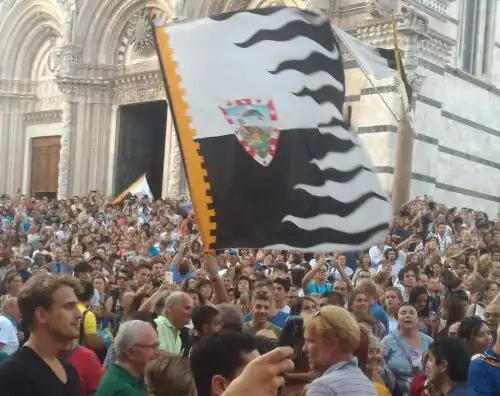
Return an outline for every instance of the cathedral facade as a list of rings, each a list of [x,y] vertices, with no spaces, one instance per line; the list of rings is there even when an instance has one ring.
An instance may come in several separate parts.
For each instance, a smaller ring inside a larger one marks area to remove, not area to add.
[[[318,9],[330,16],[332,22],[359,39],[379,47],[391,48],[394,44],[392,27],[395,23],[402,56],[413,91],[416,134],[400,133],[398,80],[374,81],[369,79],[344,47],[343,52],[347,84],[345,112],[347,121],[369,153],[382,182],[388,191],[392,190],[394,178],[409,185],[411,195],[431,195],[438,201],[454,206],[469,205],[495,214],[500,208],[500,139],[500,6],[496,0],[121,0],[0,0],[0,46],[3,50],[0,67],[0,192],[65,198],[98,190],[112,196],[146,172],[156,196],[183,193],[187,187],[172,120],[167,108],[164,85],[155,51],[147,8],[152,6],[172,18],[198,18],[233,10],[279,5]]]

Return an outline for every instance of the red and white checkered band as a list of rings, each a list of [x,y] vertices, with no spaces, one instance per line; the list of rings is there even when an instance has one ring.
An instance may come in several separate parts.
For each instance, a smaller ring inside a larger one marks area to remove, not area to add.
[[[270,119],[273,121],[276,121],[278,117],[277,116],[276,110],[274,104],[272,100],[270,100],[267,105],[267,106],[269,110]]]
[[[233,125],[234,123],[234,122],[231,116],[230,116],[225,108],[219,106],[220,109],[223,114],[230,125]],[[229,101],[228,103],[230,103]],[[229,105],[228,106],[229,108]]]

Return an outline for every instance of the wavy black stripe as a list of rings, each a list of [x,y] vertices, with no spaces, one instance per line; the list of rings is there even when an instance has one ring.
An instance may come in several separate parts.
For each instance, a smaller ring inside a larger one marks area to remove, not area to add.
[[[332,118],[329,122],[325,123],[319,123],[318,126],[320,128],[327,127],[331,127],[336,126],[340,124],[344,125],[345,124],[337,119],[339,118],[333,117]]]
[[[288,222],[289,226],[284,231],[290,230],[287,234],[287,245],[305,249],[313,247],[323,243],[331,243],[351,245],[359,245],[364,243],[378,233],[389,228],[389,223],[383,223],[354,234],[332,229],[321,229],[309,231],[305,231],[296,226],[292,223]]]
[[[244,13],[257,15],[268,16],[276,13],[290,7],[277,6],[275,7],[261,8],[246,10],[230,12],[210,16],[210,19],[217,21],[224,21],[231,18],[237,14],[244,14]]]
[[[284,244],[295,247],[299,249],[305,249],[312,248],[321,244],[326,243],[352,245],[354,250],[358,250],[357,245],[363,244],[375,235],[380,232],[388,229],[389,223],[382,223],[354,234],[332,229],[321,229],[310,231],[305,231],[299,228],[289,221],[280,225],[280,230],[284,237],[279,239],[262,232],[262,229],[256,231],[252,242],[252,246],[248,246],[248,239],[237,240],[235,237],[233,245],[229,245],[222,239],[217,239],[217,242],[210,248],[217,249],[223,249],[236,246],[254,248],[279,244]]]
[[[286,24],[280,28],[273,30],[266,29],[264,30],[260,30],[247,40],[241,43],[234,43],[241,48],[247,48],[262,42],[268,41],[281,42],[289,41],[299,37],[305,37],[317,43],[328,51],[332,51],[335,47],[335,42],[329,20],[327,20],[319,25],[315,25],[301,20],[296,20]]]
[[[288,133],[297,134],[303,137],[301,145],[308,150],[308,152],[312,158],[322,158],[329,152],[346,153],[358,145],[351,140],[345,140],[331,134],[322,134],[315,128],[305,128],[303,129],[295,129],[283,130],[282,133],[284,135]],[[279,153],[280,145],[278,142],[278,155]]]
[[[332,168],[321,171],[323,177],[327,180],[333,181],[339,183],[347,183],[356,177],[361,171],[373,172],[373,170],[363,166],[359,166],[348,171],[342,171]]]
[[[332,103],[341,113],[342,109],[342,105],[344,101],[343,92],[340,92],[336,87],[329,85],[324,85],[314,91],[306,87],[305,87],[300,91],[292,94],[298,97],[309,97],[313,99],[317,104]]]
[[[311,75],[322,71],[327,73],[344,85],[344,74],[342,65],[338,59],[331,58],[319,52],[313,52],[306,58],[299,60],[288,60],[279,64],[275,70],[268,72],[275,75],[284,71],[295,70],[307,75]]]
[[[301,189],[294,189],[293,196],[289,197],[302,205],[295,205],[291,211],[290,215],[296,216],[302,218],[310,218],[322,214],[327,214],[336,215],[340,217],[345,218],[349,216],[357,210],[362,205],[373,198],[383,201],[388,201],[385,197],[373,191],[368,191],[353,201],[344,203],[331,197],[316,197]],[[345,188],[349,188],[349,182],[345,183]]]

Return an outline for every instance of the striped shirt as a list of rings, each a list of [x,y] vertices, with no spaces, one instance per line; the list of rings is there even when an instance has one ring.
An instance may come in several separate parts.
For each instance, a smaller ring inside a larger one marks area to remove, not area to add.
[[[307,396],[377,396],[378,394],[372,383],[357,366],[357,361],[354,359],[337,363],[330,367],[323,375],[312,382],[307,390]]]

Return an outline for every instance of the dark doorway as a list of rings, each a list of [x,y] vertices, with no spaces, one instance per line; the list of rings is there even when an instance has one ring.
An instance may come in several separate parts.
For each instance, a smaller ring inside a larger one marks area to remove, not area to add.
[[[120,107],[118,154],[115,185],[115,193],[119,194],[145,173],[152,192],[155,198],[160,198],[162,191],[166,123],[167,105],[166,101],[158,101],[124,106]]]

